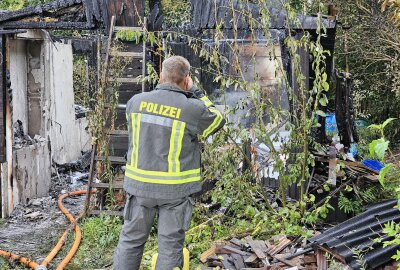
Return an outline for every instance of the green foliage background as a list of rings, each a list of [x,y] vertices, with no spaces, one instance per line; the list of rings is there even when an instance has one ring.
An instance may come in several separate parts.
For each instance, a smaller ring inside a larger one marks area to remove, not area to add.
[[[0,9],[9,10],[17,10],[25,7],[32,6],[33,6],[47,2],[49,2],[49,0],[1,0],[0,3]]]

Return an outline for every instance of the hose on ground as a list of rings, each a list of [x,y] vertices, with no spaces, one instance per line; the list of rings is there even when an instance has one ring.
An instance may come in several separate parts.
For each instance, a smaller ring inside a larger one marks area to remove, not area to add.
[[[61,211],[68,219],[71,223],[61,237],[56,245],[53,249],[43,261],[40,265],[36,262],[30,260],[24,257],[22,257],[0,249],[0,256],[7,258],[20,263],[32,269],[39,270],[47,270],[47,267],[50,263],[56,256],[59,252],[65,243],[68,235],[71,231],[75,229],[76,236],[73,245],[67,255],[57,267],[56,270],[63,270],[68,264],[76,253],[80,245],[81,240],[82,236],[80,226],[79,228],[78,222],[83,215],[83,213],[79,215],[79,217],[75,219],[71,213],[63,206],[63,200],[68,197],[83,195],[87,194],[88,192],[87,190],[80,190],[61,195],[58,200],[58,206]],[[92,193],[96,193],[95,189],[89,191]]]

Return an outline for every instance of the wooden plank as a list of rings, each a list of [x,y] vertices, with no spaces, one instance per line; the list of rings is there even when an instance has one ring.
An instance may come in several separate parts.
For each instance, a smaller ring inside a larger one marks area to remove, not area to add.
[[[138,27],[122,26],[116,26],[115,25],[114,32],[124,31],[128,31],[143,32],[144,29],[142,27]]]
[[[122,157],[110,156],[109,155],[108,159],[111,163],[116,164],[126,164],[126,162],[127,162],[125,158]],[[96,160],[99,161],[104,161],[107,159],[103,156],[96,156]]]
[[[106,54],[103,71],[102,78],[103,83],[106,79],[108,74],[109,64],[109,59],[111,46],[113,34],[114,29],[115,25],[115,20],[116,20],[115,16],[112,16],[110,25],[110,29],[108,38]]]
[[[259,243],[259,241],[256,241],[252,240],[248,242],[248,243],[253,251],[262,262],[264,265],[265,266],[269,266],[270,264],[269,260],[268,260],[267,256],[262,249],[262,248]]]
[[[88,193],[86,199],[84,211],[84,216],[87,216],[89,213],[90,204],[90,200],[92,192],[92,186],[95,173],[95,168],[96,164],[95,159],[97,151],[97,144],[94,144],[93,146],[92,144],[91,160],[89,172],[88,185]]]
[[[234,266],[235,264],[236,269],[241,269],[245,268],[245,264],[242,256],[237,254],[232,254],[231,257],[232,255]]]
[[[271,249],[270,247],[267,251],[271,256],[275,256],[273,255],[277,254],[283,250],[289,245],[291,244],[291,241],[285,237],[277,244],[279,245],[273,245]]]
[[[305,267],[299,266],[295,263],[292,261],[285,259],[284,258],[285,255],[283,254],[279,254],[275,256],[272,257],[275,259],[289,266],[294,267],[298,267],[299,270],[301,269],[305,269],[303,268]]]
[[[246,264],[253,264],[258,260],[258,256],[256,254],[252,254],[252,255],[246,258],[245,261]]]
[[[1,116],[0,121],[0,162],[2,163],[6,161],[6,119],[6,96],[7,92],[6,69],[7,63],[6,35],[0,35],[0,98],[1,102],[0,113]]]
[[[251,253],[240,250],[231,246],[229,246],[227,245],[222,248],[224,249],[232,253],[233,253],[245,256],[250,256],[251,254]]]
[[[121,136],[128,136],[129,134],[128,135],[128,130],[108,130],[110,131],[106,131],[106,134],[110,135]]]
[[[111,52],[110,55],[110,56],[117,57],[124,57],[141,58],[139,59],[143,58],[143,53],[131,52],[126,52],[119,51],[115,52]]]
[[[215,255],[216,247],[216,245],[213,245],[213,246],[204,252],[200,255],[200,260],[203,264],[207,262],[207,258],[211,257],[211,256]]]
[[[109,77],[108,80],[110,82],[127,83],[134,83],[136,84],[141,83],[141,79],[136,77],[137,78],[113,78]]]
[[[222,255],[223,261],[222,259],[222,264],[225,269],[234,270],[236,270],[236,268],[233,262],[233,258],[229,255],[226,254]]]
[[[317,270],[327,270],[328,268],[328,264],[327,260],[325,256],[325,252],[321,250],[318,250],[317,253]]]
[[[93,187],[95,188],[106,189],[110,188],[110,185],[109,183],[93,183],[92,186]],[[123,189],[123,183],[113,183],[111,186],[114,189]]]
[[[245,244],[243,242],[236,238],[232,238],[229,242],[233,244],[234,245],[239,246],[237,247],[241,247]]]

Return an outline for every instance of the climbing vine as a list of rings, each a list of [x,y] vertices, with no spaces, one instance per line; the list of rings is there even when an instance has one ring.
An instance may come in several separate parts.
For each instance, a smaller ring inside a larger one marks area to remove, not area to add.
[[[216,97],[228,120],[226,127],[214,136],[211,142],[206,142],[202,158],[204,167],[203,176],[205,183],[211,190],[201,196],[202,200],[218,208],[218,212],[202,207],[196,208],[191,227],[187,234],[187,243],[194,254],[204,251],[212,241],[224,239],[234,236],[240,237],[250,234],[256,237],[278,234],[299,235],[306,238],[312,235],[312,226],[321,218],[326,217],[329,210],[329,197],[317,206],[310,208],[315,202],[315,197],[306,191],[305,184],[310,177],[310,170],[314,165],[314,157],[309,151],[310,146],[316,150],[320,147],[311,134],[313,130],[320,127],[316,117],[325,117],[324,108],[328,104],[327,94],[329,87],[325,62],[328,52],[323,49],[320,38],[326,34],[321,13],[317,16],[317,39],[312,41],[308,34],[294,34],[292,26],[298,24],[297,11],[288,4],[283,7],[287,10],[286,35],[283,42],[288,51],[295,80],[295,86],[291,82],[292,78],[287,74],[282,58],[282,53],[270,33],[271,16],[268,9],[268,1],[258,0],[260,7],[260,18],[254,18],[246,8],[247,1],[242,1],[243,9],[236,10],[232,1],[228,1],[228,7],[232,13],[233,30],[229,34],[223,27],[223,22],[217,25],[210,42],[206,42],[196,37],[174,31],[148,32],[144,38],[153,47],[162,48],[152,53],[171,55],[172,51],[168,44],[177,40],[184,40],[190,47],[194,54],[201,58],[203,65],[193,67],[192,74],[199,87],[203,88],[197,77],[200,72],[212,75],[220,93]],[[269,65],[274,69],[274,86],[270,88],[263,86],[260,82],[255,63],[260,60],[256,58],[257,52],[269,54]],[[315,75],[312,87],[308,88],[306,82],[306,76],[301,66],[300,50],[308,52],[312,57],[312,69]],[[249,36],[246,47],[240,37],[237,25],[239,15],[249,23]],[[278,192],[265,191],[263,178],[271,175],[279,175]],[[298,185],[300,190],[299,202],[288,200],[287,191],[293,185]],[[287,95],[292,109],[273,99],[271,92],[279,97]],[[148,66],[148,75],[145,80],[155,82],[159,76],[152,66]],[[228,104],[227,95],[232,92],[245,93],[233,104]],[[257,40],[261,32],[265,41],[261,45]],[[148,249],[145,256],[154,253],[153,246]],[[324,7],[321,3],[317,6],[321,12]],[[250,122],[240,121],[249,118],[254,119]]]

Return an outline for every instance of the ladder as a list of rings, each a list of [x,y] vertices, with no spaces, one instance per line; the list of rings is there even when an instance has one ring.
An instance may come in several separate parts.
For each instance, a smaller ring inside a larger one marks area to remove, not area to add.
[[[103,156],[97,155],[98,145],[96,141],[92,146],[92,151],[91,160],[88,183],[88,190],[85,207],[85,215],[89,214],[91,194],[92,189],[96,189],[99,200],[99,210],[91,210],[90,215],[98,215],[102,213],[110,215],[122,215],[122,211],[105,211],[105,201],[104,192],[109,189],[118,190],[122,190],[123,186],[121,183],[95,183],[94,180],[97,162],[105,162],[107,159],[113,167],[126,165],[126,155],[128,144],[128,131],[126,125],[125,111],[127,102],[132,96],[141,92],[145,92],[145,82],[139,78],[140,75],[144,77],[146,73],[146,44],[144,38],[141,44],[134,44],[126,51],[111,51],[114,38],[119,31],[137,31],[145,33],[147,30],[146,26],[148,21],[144,18],[143,27],[137,27],[115,26],[116,17],[112,16],[111,21],[105,58],[102,73],[101,80],[107,85],[112,82],[117,82],[121,84],[120,90],[120,99],[117,106],[117,119],[125,129],[111,130],[109,124],[106,128],[107,130],[106,134],[109,138],[109,147],[112,154],[108,156]],[[120,58],[122,57],[129,57],[133,59],[131,66],[126,68],[124,77],[118,78],[114,78],[109,72],[109,64],[111,58]],[[136,75],[140,70],[142,74]]]

